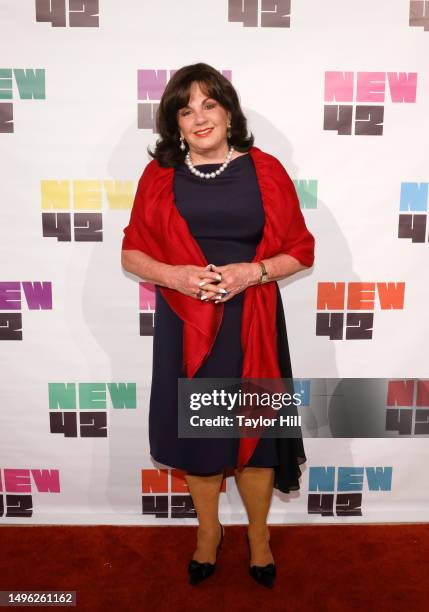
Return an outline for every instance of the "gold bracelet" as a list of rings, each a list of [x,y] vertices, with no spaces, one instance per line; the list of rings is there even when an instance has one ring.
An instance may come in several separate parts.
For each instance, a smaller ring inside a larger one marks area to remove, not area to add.
[[[268,274],[267,272],[264,264],[263,261],[258,261],[257,263],[260,265],[261,269],[261,276],[258,284],[262,284],[268,281],[269,279]]]

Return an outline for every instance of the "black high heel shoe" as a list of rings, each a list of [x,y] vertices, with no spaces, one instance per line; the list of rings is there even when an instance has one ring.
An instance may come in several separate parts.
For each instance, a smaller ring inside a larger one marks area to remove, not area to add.
[[[216,563],[204,562],[199,562],[193,559],[189,563],[188,568],[189,580],[190,584],[195,585],[201,582],[206,579],[214,573],[216,565]],[[221,529],[221,537],[216,549],[216,560],[221,548],[224,536],[224,526],[220,523]]]
[[[249,572],[252,577],[260,584],[268,588],[272,588],[274,584],[276,575],[276,567],[274,563],[270,563],[264,566],[253,565],[249,567]],[[245,534],[249,549],[250,554],[250,543],[249,538],[247,533]]]

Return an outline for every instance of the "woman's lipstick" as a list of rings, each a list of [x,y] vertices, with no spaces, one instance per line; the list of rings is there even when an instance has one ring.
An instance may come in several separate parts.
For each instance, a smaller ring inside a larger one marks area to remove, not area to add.
[[[208,130],[201,133],[194,132],[197,137],[205,137],[209,135],[212,132],[213,128],[209,128]]]

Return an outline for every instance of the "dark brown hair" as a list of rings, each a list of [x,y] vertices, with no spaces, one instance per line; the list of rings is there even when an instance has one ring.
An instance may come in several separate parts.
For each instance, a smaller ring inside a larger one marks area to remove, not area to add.
[[[242,152],[247,152],[253,144],[255,138],[251,132],[249,137],[247,131],[247,120],[242,111],[237,93],[230,81],[214,68],[207,64],[202,62],[191,65],[185,66],[176,71],[167,84],[160,101],[156,116],[156,127],[160,137],[156,143],[154,153],[148,148],[148,154],[157,160],[162,167],[177,167],[180,163],[184,162],[188,147],[183,151],[179,148],[180,142],[180,133],[177,121],[177,111],[188,104],[190,95],[190,89],[193,82],[198,82],[203,92],[208,96],[218,101],[224,109],[231,113],[231,135],[228,139],[228,145],[233,145],[236,150]]]

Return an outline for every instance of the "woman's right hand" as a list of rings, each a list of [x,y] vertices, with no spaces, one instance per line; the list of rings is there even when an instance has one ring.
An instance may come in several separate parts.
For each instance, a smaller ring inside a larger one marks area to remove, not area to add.
[[[184,294],[200,300],[201,289],[204,293],[214,292],[211,294],[223,294],[217,288],[217,284],[221,279],[220,274],[211,271],[210,264],[206,267],[191,265],[174,265],[172,271],[170,284],[171,288],[176,290]]]

